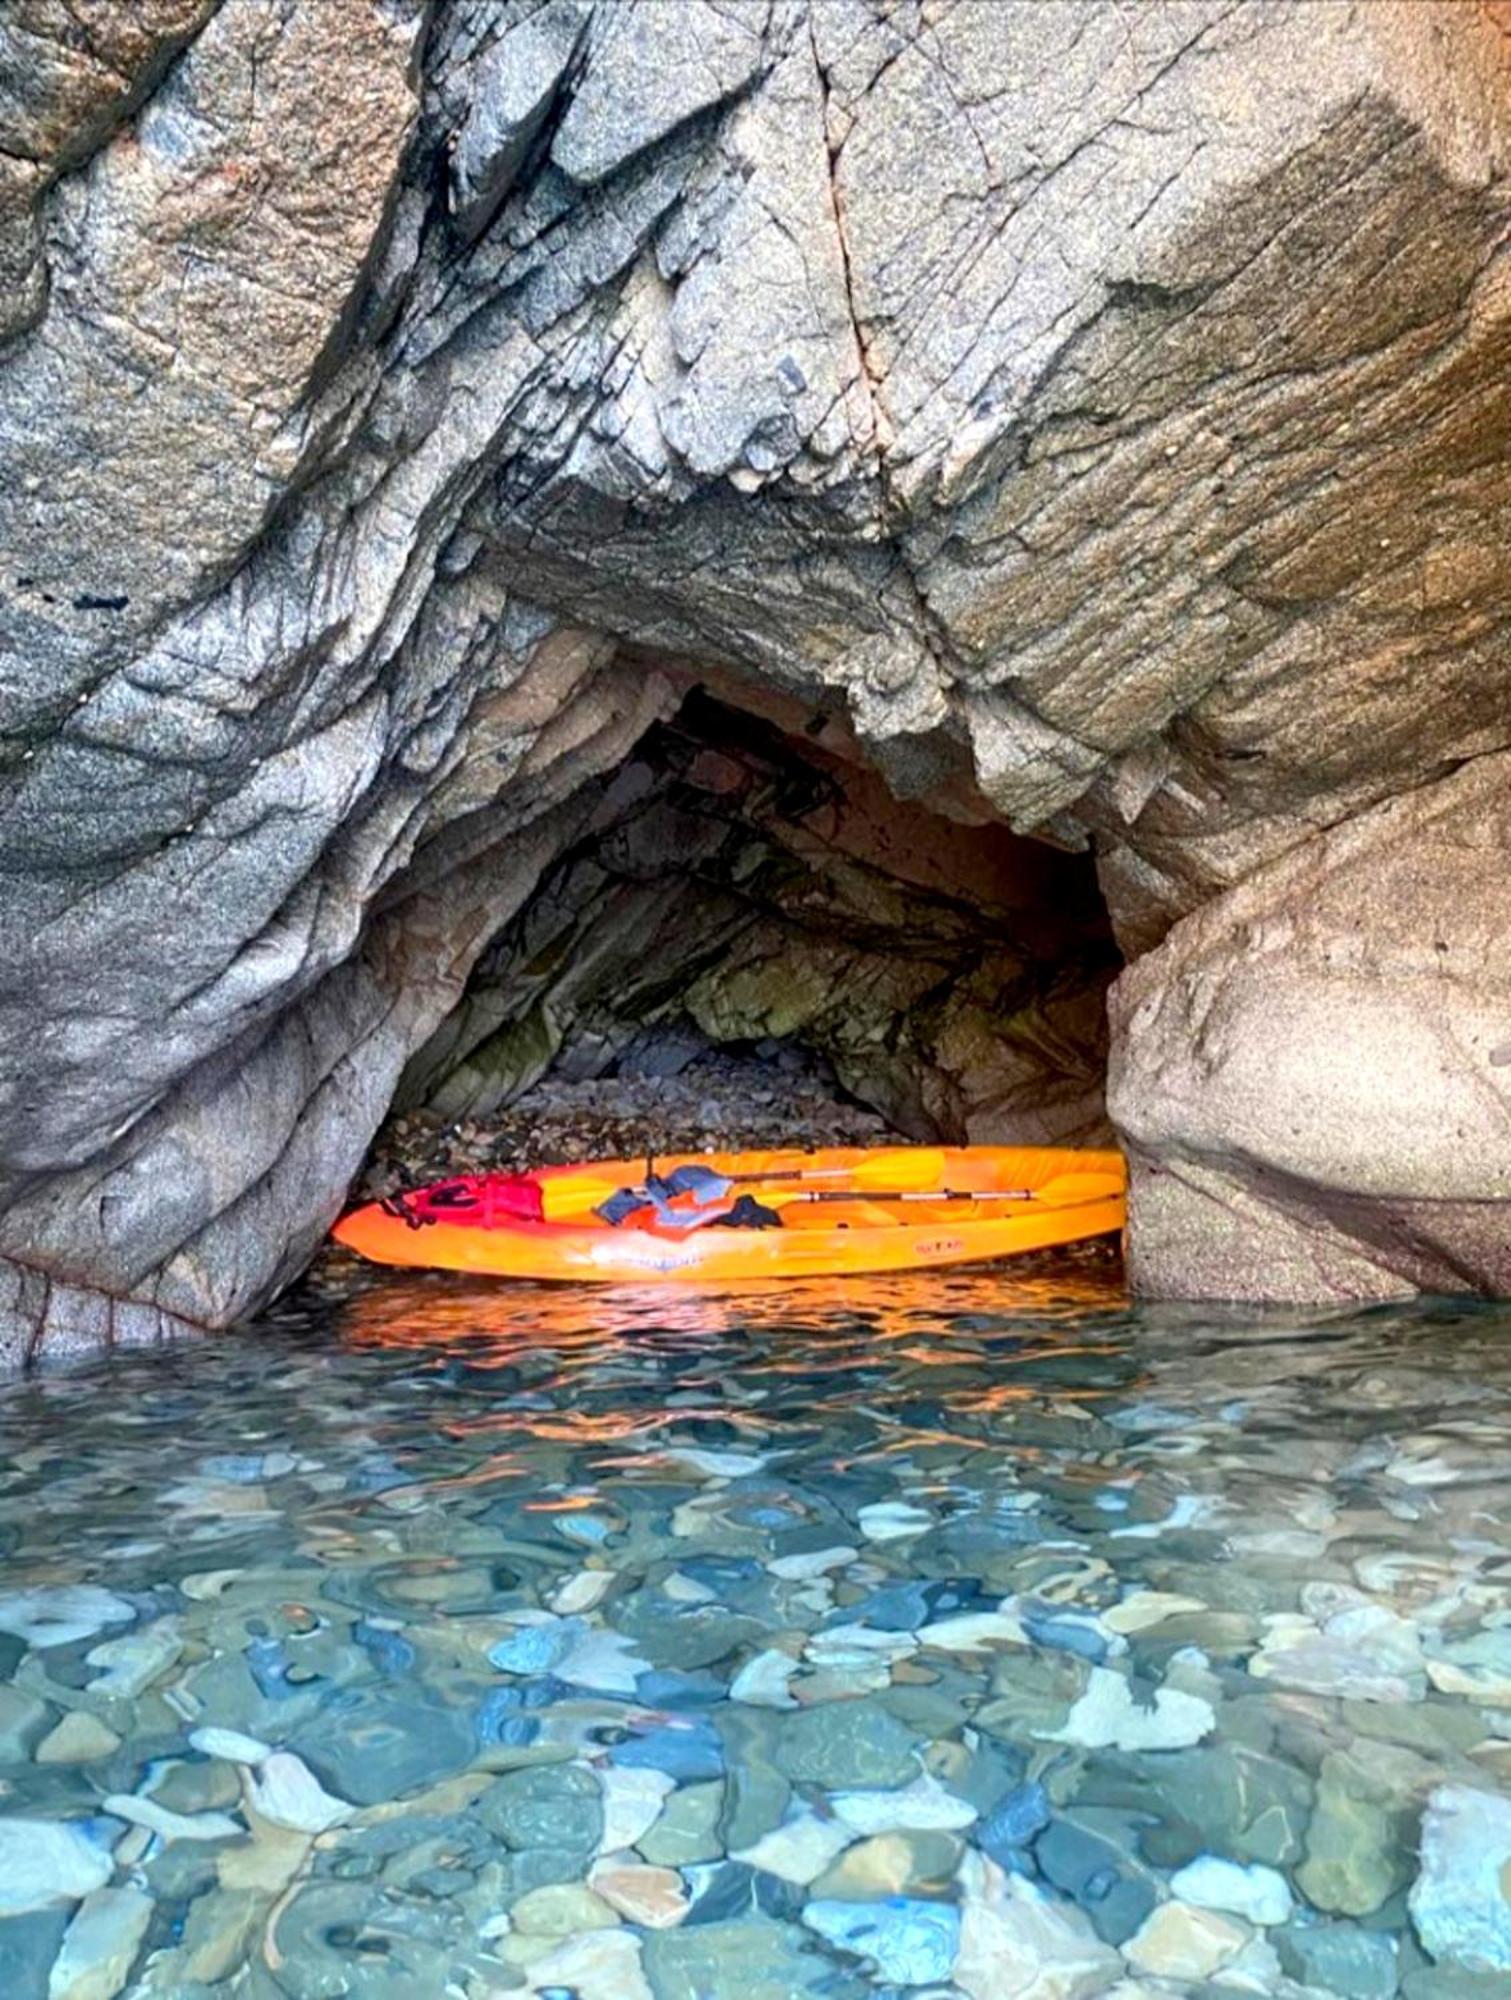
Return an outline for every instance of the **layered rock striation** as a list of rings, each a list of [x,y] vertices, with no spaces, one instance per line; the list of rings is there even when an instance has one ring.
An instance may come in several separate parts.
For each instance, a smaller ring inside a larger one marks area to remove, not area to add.
[[[695,677],[759,711],[774,700],[828,719],[894,792],[965,822],[1091,847],[1129,972],[1114,1010],[1113,1109],[1136,1159],[1135,1274],[1148,1290],[1364,1297],[1420,1283],[1505,1286],[1507,1089],[1494,943],[1508,899],[1492,777],[1511,742],[1508,70],[1504,9],[1449,0],[1186,0],[1134,9],[1092,0],[186,0],[16,0],[0,30],[0,1310],[9,1358],[236,1318],[285,1283],[321,1235],[407,1062],[452,1013],[476,960],[585,829],[594,791]]]

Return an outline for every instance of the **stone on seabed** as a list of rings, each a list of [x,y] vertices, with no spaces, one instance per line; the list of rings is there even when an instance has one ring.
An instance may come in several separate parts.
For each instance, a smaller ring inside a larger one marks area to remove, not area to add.
[[[314,1835],[350,1819],[356,1807],[327,1793],[301,1759],[290,1752],[274,1752],[262,1762],[249,1782],[249,1800],[257,1814],[272,1825]]]
[[[961,1917],[952,1905],[894,1896],[884,1901],[849,1902],[815,1897],[804,1908],[803,1921],[830,1942],[871,1960],[882,1980],[899,1985],[928,1985],[949,1979],[959,1949]]]
[[[1085,1693],[1074,1703],[1062,1730],[1044,1733],[1047,1739],[1093,1748],[1115,1747],[1131,1751],[1181,1748],[1197,1744],[1212,1732],[1217,1721],[1211,1704],[1202,1697],[1174,1688],[1158,1688],[1150,1705],[1136,1702],[1130,1682],[1113,1668],[1093,1667]]]
[[[1009,1876],[984,1856],[968,1855],[961,1872],[963,1895],[959,1952],[953,1980],[973,2000],[1001,2000],[1010,1993],[1017,2000],[1091,2000],[1105,1991],[1124,1967],[1120,1953],[1100,1940],[1080,1912],[1052,1902],[1020,1876]]]
[[[1187,1903],[1240,1916],[1252,1924],[1267,1926],[1283,1924],[1292,1912],[1293,1899],[1283,1874],[1257,1863],[1244,1866],[1205,1853],[1178,1871],[1171,1880],[1172,1894]]]
[[[153,1900],[139,1889],[129,1886],[99,1888],[86,1898],[73,1917],[51,1971],[46,2000],[113,2000],[126,1984],[152,1916]]]
[[[1423,1947],[1433,1959],[1460,1965],[1472,1971],[1511,1973],[1511,1798],[1461,1785],[1445,1785],[1434,1790],[1428,1800],[1421,1827],[1419,1871],[1409,1894],[1410,1916]]]
[[[35,1753],[36,1761],[43,1764],[84,1764],[108,1757],[120,1744],[121,1738],[101,1720],[86,1710],[73,1710],[66,1714],[38,1745]]]
[[[113,1871],[110,1853],[75,1823],[0,1817],[0,1916],[14,1915],[87,1896],[107,1882]]]
[[[1222,1913],[1171,1900],[1152,1911],[1138,1932],[1126,1944],[1123,1950],[1130,1966],[1153,1977],[1193,1981],[1209,1978],[1245,1946],[1252,1934],[1247,1925]]]

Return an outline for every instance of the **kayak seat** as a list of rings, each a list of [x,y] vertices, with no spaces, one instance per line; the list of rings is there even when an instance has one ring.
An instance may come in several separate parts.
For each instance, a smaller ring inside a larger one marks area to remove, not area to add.
[[[614,1227],[629,1226],[677,1235],[686,1234],[733,1211],[728,1199],[733,1183],[726,1177],[696,1164],[687,1164],[666,1175],[651,1174],[639,1185],[620,1188],[593,1211]]]
[[[779,1212],[760,1203],[750,1194],[742,1194],[727,1211],[709,1218],[709,1226],[723,1228],[742,1228],[765,1229],[783,1227],[783,1218]]]

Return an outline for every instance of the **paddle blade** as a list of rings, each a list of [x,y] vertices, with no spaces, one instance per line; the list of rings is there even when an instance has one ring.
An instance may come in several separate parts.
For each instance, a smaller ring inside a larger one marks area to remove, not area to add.
[[[913,1190],[942,1187],[946,1177],[946,1159],[942,1148],[927,1146],[878,1147],[863,1154],[838,1183],[862,1189]]]

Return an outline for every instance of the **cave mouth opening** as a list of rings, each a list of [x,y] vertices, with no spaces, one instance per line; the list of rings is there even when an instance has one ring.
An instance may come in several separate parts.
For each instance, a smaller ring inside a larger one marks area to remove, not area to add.
[[[578,800],[574,833],[478,959],[458,1004],[409,1061],[363,1178],[374,1192],[397,1170],[411,1178],[559,1159],[780,1144],[862,1144],[892,1136],[959,1143],[1090,1144],[1105,1142],[1106,990],[1121,964],[1091,857],[1017,835],[959,801],[899,801],[834,719],[795,706],[760,714],[699,682]]]

